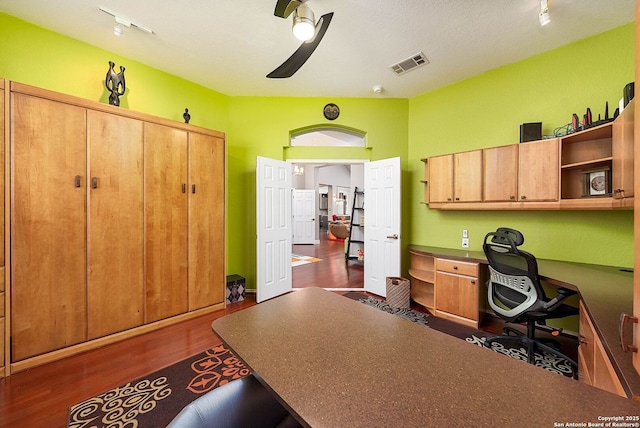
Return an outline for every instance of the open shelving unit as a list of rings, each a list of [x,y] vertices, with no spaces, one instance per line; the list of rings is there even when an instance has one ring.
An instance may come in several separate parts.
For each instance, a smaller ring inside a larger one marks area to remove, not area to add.
[[[411,263],[409,271],[411,284],[410,288],[411,298],[416,302],[428,309],[433,311],[435,308],[434,294],[435,296],[435,257],[410,251]]]

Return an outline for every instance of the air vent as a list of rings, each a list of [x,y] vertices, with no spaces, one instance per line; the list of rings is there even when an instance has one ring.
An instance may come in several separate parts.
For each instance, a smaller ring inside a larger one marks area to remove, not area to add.
[[[396,64],[391,65],[390,68],[398,75],[404,74],[404,73],[418,67],[429,63],[428,59],[425,56],[422,52],[420,52]]]

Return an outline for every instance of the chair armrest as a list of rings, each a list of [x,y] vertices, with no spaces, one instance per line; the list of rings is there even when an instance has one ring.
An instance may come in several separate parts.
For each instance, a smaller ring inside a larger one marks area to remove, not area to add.
[[[558,295],[550,301],[546,302],[543,306],[548,312],[552,311],[562,304],[565,299],[577,293],[576,291],[563,287],[559,287],[557,290]]]

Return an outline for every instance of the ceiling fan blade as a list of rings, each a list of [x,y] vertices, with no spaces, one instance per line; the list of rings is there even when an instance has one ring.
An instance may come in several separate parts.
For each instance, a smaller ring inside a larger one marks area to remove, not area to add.
[[[297,72],[308,59],[315,50],[324,36],[328,28],[332,18],[333,12],[320,16],[320,18],[316,26],[316,34],[314,38],[304,43],[281,65],[266,76],[269,78],[286,78],[290,77]]]
[[[296,8],[302,4],[302,1],[292,0],[278,0],[275,7],[274,15],[283,18],[287,18]]]

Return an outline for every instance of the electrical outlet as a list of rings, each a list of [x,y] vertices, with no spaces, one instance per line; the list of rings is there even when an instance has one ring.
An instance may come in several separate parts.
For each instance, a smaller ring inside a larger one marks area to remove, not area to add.
[[[468,238],[468,231],[467,229],[463,229],[462,234],[462,238]]]
[[[469,246],[469,239],[467,238],[462,238],[462,248],[468,248]]]

